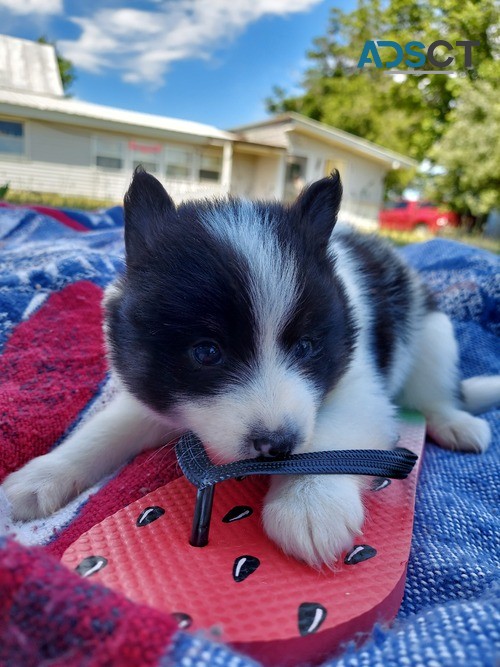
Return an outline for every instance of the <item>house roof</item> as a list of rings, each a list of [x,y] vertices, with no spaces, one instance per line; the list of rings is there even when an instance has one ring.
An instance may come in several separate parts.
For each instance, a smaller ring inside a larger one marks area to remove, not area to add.
[[[316,121],[294,112],[290,112],[273,117],[263,121],[234,128],[233,131],[245,138],[246,131],[271,128],[282,124],[284,132],[295,131],[343,148],[386,164],[391,168],[406,167],[416,167],[418,163],[413,159],[347,132],[320,122]]]
[[[55,49],[52,45],[45,45],[0,34],[0,109],[3,113],[23,118],[39,119],[117,132],[135,132],[144,135],[164,137],[170,133],[175,138],[182,134],[184,140],[196,141],[196,138],[219,140],[235,140],[234,135],[209,125],[195,122],[104,106],[64,97]]]
[[[236,150],[261,154],[284,150],[283,142],[264,141],[258,136],[246,136],[246,132],[282,125],[284,133],[295,131],[338,146],[384,164],[391,168],[400,166],[413,167],[418,163],[412,159],[346,132],[295,113],[284,114],[261,122],[243,126],[233,131],[225,131],[212,126],[196,122],[99,105],[64,96],[54,47],[0,34],[0,112],[20,118],[37,119],[106,131],[130,133],[164,139],[169,137],[195,143],[229,141],[234,142]]]
[[[183,135],[184,140],[199,138],[217,140],[235,140],[235,135],[212,126],[196,122],[120,109],[81,101],[77,99],[35,94],[0,87],[0,112],[18,117],[44,120],[116,132],[134,132],[144,136],[164,137],[171,134],[173,138]]]
[[[235,152],[257,155],[265,155],[286,153],[286,147],[267,143],[260,143],[256,141],[249,141],[245,139],[238,138],[234,135],[233,149],[234,147]]]
[[[60,97],[64,94],[54,47],[47,44],[41,44],[32,41],[0,35],[0,87],[8,89],[56,96]]]

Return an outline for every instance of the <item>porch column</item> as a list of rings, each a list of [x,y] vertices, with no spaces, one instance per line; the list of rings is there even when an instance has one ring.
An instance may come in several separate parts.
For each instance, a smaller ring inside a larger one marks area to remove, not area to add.
[[[287,158],[286,154],[282,153],[277,156],[278,161],[278,165],[276,175],[275,196],[277,200],[282,201],[284,200],[285,186],[285,182]]]
[[[223,189],[226,193],[230,192],[232,176],[233,148],[232,142],[228,141],[223,143],[223,153],[221,179],[221,184]]]

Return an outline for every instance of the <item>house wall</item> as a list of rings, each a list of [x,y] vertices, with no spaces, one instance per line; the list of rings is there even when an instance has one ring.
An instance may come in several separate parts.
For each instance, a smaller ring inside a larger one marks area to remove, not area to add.
[[[344,187],[344,195],[339,220],[367,228],[372,228],[378,225],[378,214],[383,202],[384,179],[389,167],[380,162],[319,140],[293,129],[293,124],[285,122],[265,127],[254,128],[244,131],[246,140],[260,142],[272,142],[278,145],[287,146],[288,162],[293,162],[293,158],[305,158],[306,162],[305,174],[295,181],[285,183],[285,198],[289,200],[297,195],[300,190],[305,184],[323,177],[333,168],[339,169]]]
[[[256,185],[255,189],[257,198],[265,200],[281,199],[283,194],[283,167],[285,156],[283,155],[272,156],[260,156],[257,160],[255,180]]]
[[[25,145],[24,155],[20,156],[0,153],[0,184],[9,183],[12,189],[39,192],[51,192],[63,195],[75,195],[120,202],[130,182],[133,167],[131,151],[127,148],[130,141],[152,144],[151,139],[121,134],[92,132],[86,129],[58,124],[34,121],[22,121],[24,125]],[[175,201],[181,201],[185,199],[225,195],[226,189],[218,182],[200,182],[194,178],[202,150],[222,157],[222,147],[204,147],[170,140],[167,144],[152,142],[173,148],[189,149],[193,150],[193,180],[169,179],[164,174],[163,163],[156,175],[163,183]],[[98,137],[120,140],[124,145],[123,169],[109,169],[96,166],[95,160]],[[0,119],[16,121],[16,118],[4,116],[0,113]]]
[[[269,200],[293,196],[302,185],[322,177],[335,166],[340,170],[344,186],[344,197],[339,220],[363,226],[377,225],[378,212],[383,200],[383,183],[387,168],[382,163],[318,140],[291,128],[290,123],[282,123],[247,133],[247,138],[261,142],[270,141],[287,146],[288,158],[283,153],[259,155],[238,151],[238,144],[234,145],[231,176],[227,173],[227,183],[222,184],[222,170],[218,182],[212,181],[199,182],[198,172],[201,167],[202,154],[222,157],[223,148],[179,141],[161,141],[115,133],[94,132],[88,129],[41,121],[23,121],[25,129],[25,150],[22,156],[0,154],[0,185],[9,181],[11,189],[59,193],[63,195],[79,195],[120,202],[130,182],[134,159],[129,142],[141,143],[157,152],[144,155],[144,162],[159,154],[156,174],[176,201],[224,195],[229,191],[236,196]],[[96,166],[96,157],[99,138],[119,140],[123,146],[123,163],[121,169]],[[192,155],[191,177],[166,178],[166,156],[169,148],[189,150]],[[286,161],[295,157],[303,157],[307,160],[303,181],[298,180],[284,190]],[[0,119],[16,121],[3,115],[0,110]]]
[[[233,195],[242,197],[266,200],[281,199],[283,194],[283,166],[285,158],[284,154],[270,155],[251,155],[244,153],[239,153],[235,151],[233,155],[233,167],[231,187],[230,191]]]
[[[257,143],[268,144],[275,146],[287,147],[288,144],[286,136],[286,131],[290,126],[290,122],[281,122],[279,123],[274,123],[268,126],[262,126],[254,128],[244,129],[242,132],[244,135],[246,141],[253,141]]]
[[[27,158],[35,162],[46,162],[85,167],[90,166],[92,162],[91,141],[91,134],[87,131],[69,127],[51,125],[47,123],[30,122],[29,127],[27,153]]]
[[[289,155],[307,158],[306,182],[311,182],[325,176],[331,168],[337,168],[342,178],[344,193],[339,220],[360,226],[370,227],[378,224],[378,213],[383,203],[384,179],[388,169],[383,164],[354,153],[333,146],[296,132],[288,133],[289,142]]]
[[[255,177],[257,165],[257,156],[253,155],[243,154],[235,152],[233,155],[233,166],[230,193],[235,196],[246,198],[252,198],[254,195],[255,181]]]

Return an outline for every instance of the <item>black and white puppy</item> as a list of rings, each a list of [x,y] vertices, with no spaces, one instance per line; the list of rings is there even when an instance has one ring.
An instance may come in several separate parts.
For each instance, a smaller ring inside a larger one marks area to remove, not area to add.
[[[146,172],[137,171],[125,199],[126,272],[108,291],[105,300],[107,340],[111,365],[122,389],[111,403],[56,449],[9,476],[3,486],[18,520],[48,515],[142,449],[160,446],[188,429],[200,436],[215,463],[256,456],[329,449],[390,448],[395,440],[395,401],[424,412],[431,436],[444,448],[482,452],[491,441],[488,424],[463,410],[481,411],[500,398],[500,378],[473,379],[459,384],[457,372],[457,347],[449,317],[437,311],[418,278],[387,245],[376,238],[334,229],[342,192],[338,173],[310,185],[292,206],[233,199],[188,203],[176,207],[159,182]],[[286,552],[312,565],[332,564],[360,532],[364,521],[362,497],[363,477],[345,476],[275,476],[265,501],[263,519],[265,531]]]

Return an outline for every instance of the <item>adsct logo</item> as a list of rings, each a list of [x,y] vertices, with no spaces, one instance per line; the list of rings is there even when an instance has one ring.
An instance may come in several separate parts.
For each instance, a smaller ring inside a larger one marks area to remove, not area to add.
[[[437,57],[436,50],[441,46],[449,52],[455,48],[445,40],[436,40],[427,47],[420,41],[411,41],[403,45],[391,40],[367,40],[364,46],[357,67],[362,69],[366,64],[373,65],[379,69],[392,70],[391,73],[412,74],[452,74],[458,70],[448,69],[454,62],[454,56],[448,55],[443,59]],[[481,42],[472,40],[459,40],[455,42],[456,48],[464,48],[464,54],[465,68],[472,68],[472,49]],[[378,49],[392,49],[395,57],[383,63]],[[424,69],[427,62],[438,69],[428,70]],[[395,70],[401,63],[405,64],[409,69]]]

